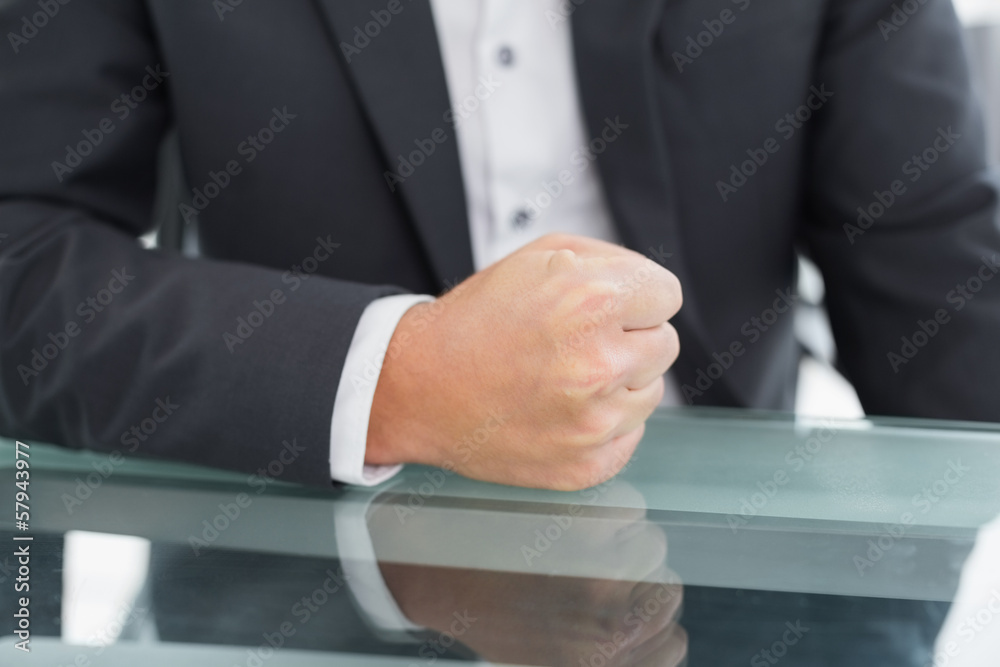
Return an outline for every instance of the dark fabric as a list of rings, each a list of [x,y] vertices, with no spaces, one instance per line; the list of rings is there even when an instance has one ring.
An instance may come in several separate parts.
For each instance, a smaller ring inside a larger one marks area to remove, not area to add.
[[[282,470],[283,479],[327,485],[329,419],[345,353],[360,314],[371,299],[402,291],[437,293],[473,271],[465,203],[442,66],[427,0],[410,0],[356,53],[343,49],[386,3],[295,0],[235,5],[229,12],[199,0],[97,0],[64,6],[26,42],[0,50],[0,244],[0,433],[128,454],[125,433],[148,418],[165,396],[179,406],[134,452],[255,472],[275,460],[293,439],[306,450]],[[629,126],[596,160],[618,228],[628,245],[659,260],[682,278],[686,305],[677,319],[683,350],[676,369],[681,382],[702,392],[692,402],[779,409],[792,407],[797,357],[790,314],[782,315],[753,341],[746,327],[795,282],[795,250],[811,254],[824,273],[841,362],[869,413],[999,421],[1000,417],[1000,280],[989,282],[959,309],[948,293],[977,275],[984,258],[1000,257],[996,184],[987,173],[982,125],[970,88],[958,21],[946,0],[929,0],[895,32],[883,28],[893,11],[890,0],[773,1],[687,0],[586,1],[570,15],[586,124],[596,138],[609,120]],[[134,238],[148,231],[158,145],[169,128],[176,128],[192,204],[208,204],[197,216],[203,259],[191,260],[141,249]],[[894,369],[887,357],[942,308],[951,318],[913,357]],[[870,228],[850,239],[844,229],[898,178],[907,189]],[[718,185],[772,137],[780,148],[724,202]],[[243,342],[227,346],[225,337],[277,288],[287,299]],[[949,128],[961,137],[912,183],[903,166]],[[136,277],[88,322],[77,309],[122,270]],[[790,138],[775,123],[807,102],[812,86],[833,94]],[[0,6],[0,28],[18,33],[38,5],[20,0]],[[287,273],[316,250],[320,240],[339,245],[306,281]],[[434,136],[434,151],[400,182],[385,177]],[[159,68],[167,74],[131,109],[116,101]],[[67,343],[36,376],[19,373],[51,339]],[[52,167],[89,136],[102,139],[69,173]],[[746,350],[719,376],[709,365],[737,342]],[[282,129],[259,151],[243,141],[273,123]],[[721,27],[709,46],[693,49],[702,32]],[[71,322],[81,330],[67,342],[58,335]],[[220,177],[231,160],[241,173]],[[94,133],[106,117],[114,130]],[[731,23],[712,23],[730,9]],[[698,53],[686,64],[675,54]]]
[[[755,667],[777,664],[777,658],[787,656],[787,664],[805,667],[823,667],[831,665],[848,665],[890,667],[925,667],[933,662],[934,643],[950,606],[948,602],[829,595],[686,586],[681,624],[689,632],[689,663],[726,667],[744,665]],[[777,651],[764,654],[783,638],[793,639],[795,644],[777,647]],[[786,633],[790,626],[796,628],[802,636]]]
[[[356,611],[339,560],[213,549],[195,556],[188,546],[152,543],[149,580],[153,613],[160,641],[225,645],[263,646],[265,650],[273,644],[303,650],[415,655],[418,642],[396,645],[381,643]]]

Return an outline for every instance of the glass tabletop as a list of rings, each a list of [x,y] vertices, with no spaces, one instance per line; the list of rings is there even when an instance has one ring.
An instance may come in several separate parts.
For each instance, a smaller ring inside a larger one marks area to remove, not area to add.
[[[9,511],[0,522],[0,610],[4,619],[0,665],[430,665],[437,662],[591,666],[624,665],[876,665],[997,667],[1000,658],[1000,560],[1000,426],[912,420],[817,420],[743,411],[675,409],[654,414],[637,453],[618,476],[599,486],[570,494],[472,482],[447,471],[413,466],[380,487],[315,490],[276,482],[265,473],[253,476],[30,443],[30,527],[20,531]],[[18,446],[0,440],[0,474],[14,510]],[[28,597],[30,654],[14,648],[24,638],[22,597]],[[27,576],[17,559],[28,548]],[[19,576],[31,589],[17,590]]]

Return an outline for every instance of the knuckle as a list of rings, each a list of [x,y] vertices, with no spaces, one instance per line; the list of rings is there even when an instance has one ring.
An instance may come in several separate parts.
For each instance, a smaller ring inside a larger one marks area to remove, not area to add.
[[[670,299],[676,310],[679,310],[683,304],[683,291],[681,283],[675,274],[663,268],[665,275],[664,280]]]
[[[560,249],[551,251],[546,268],[553,272],[563,272],[572,270],[576,264],[576,255],[571,249]]]
[[[620,373],[619,364],[606,346],[598,346],[584,352],[585,359],[577,359],[570,365],[567,375],[567,396],[584,399],[588,399],[594,396],[604,396],[616,386]]]
[[[576,429],[579,436],[585,443],[593,445],[607,442],[619,423],[617,417],[606,409],[590,408],[583,411],[577,420]]]
[[[564,301],[574,320],[592,320],[594,314],[606,316],[615,310],[619,302],[620,292],[615,284],[607,281],[594,279],[582,279],[581,283],[567,291]]]
[[[644,417],[648,418],[663,399],[666,390],[664,377],[662,375],[657,378],[658,386],[653,396],[652,406],[646,411],[647,413]]]
[[[679,335],[675,327],[668,323],[663,323],[664,333],[664,350],[665,356],[670,366],[676,361],[680,353],[680,342]]]

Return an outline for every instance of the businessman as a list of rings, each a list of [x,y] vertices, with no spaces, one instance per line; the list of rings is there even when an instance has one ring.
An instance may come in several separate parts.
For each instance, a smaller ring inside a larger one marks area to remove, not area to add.
[[[170,0],[16,0],[0,6],[6,44],[0,62],[0,426],[2,434],[110,452],[173,458],[314,485],[378,483],[409,461],[438,466],[481,480],[558,489],[583,488],[615,474],[641,439],[645,419],[660,402],[784,409],[792,406],[798,354],[792,331],[796,252],[808,254],[824,273],[841,365],[869,413],[1000,421],[1000,310],[998,189],[986,166],[982,121],[972,95],[958,24],[949,1],[829,0],[571,0],[296,0],[269,2]],[[176,213],[198,231],[199,258],[146,249],[136,238],[150,232],[159,147],[171,129],[177,132],[187,189]]]

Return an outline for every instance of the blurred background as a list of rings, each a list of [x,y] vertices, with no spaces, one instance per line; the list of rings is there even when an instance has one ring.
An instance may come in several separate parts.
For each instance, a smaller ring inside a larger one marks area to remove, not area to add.
[[[797,312],[796,329],[804,353],[800,368],[796,413],[804,415],[838,417],[858,417],[864,414],[856,394],[851,386],[836,370],[836,350],[823,307],[823,282],[817,269],[808,260],[800,260],[800,292],[804,306]],[[959,15],[966,27],[966,43],[979,95],[983,103],[990,134],[989,142],[991,159],[994,166],[1000,165],[1000,0],[953,0]]]

